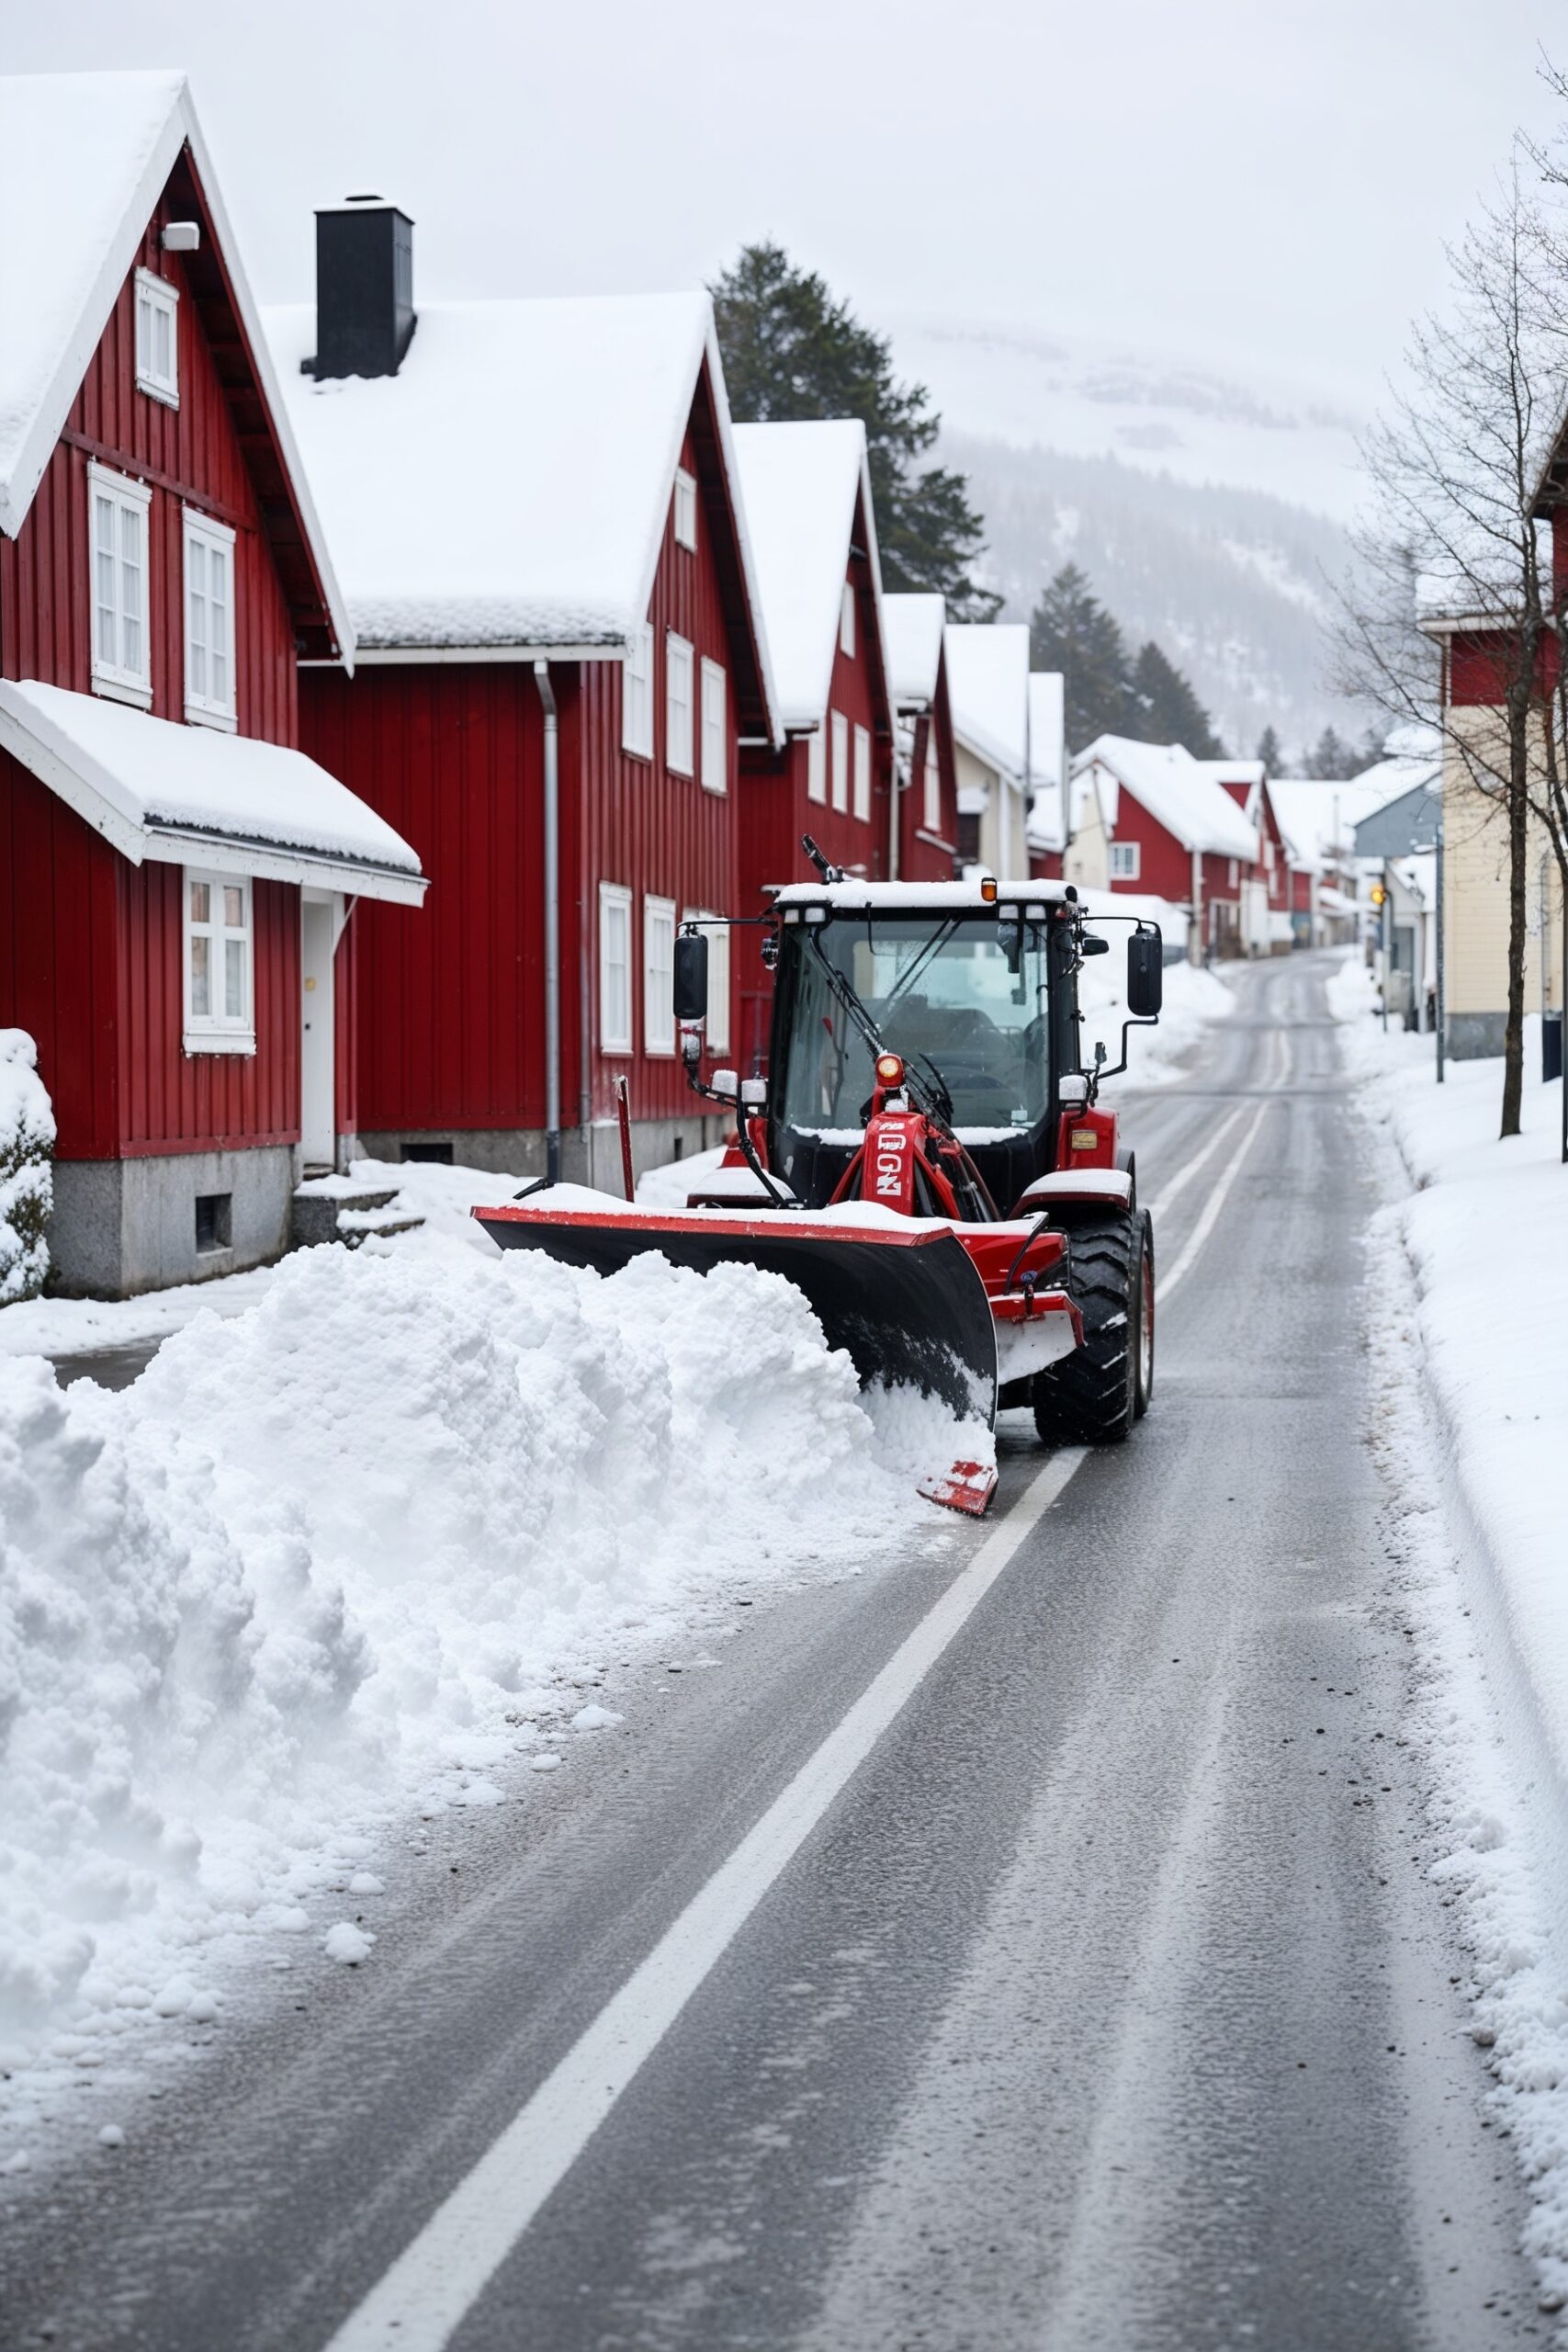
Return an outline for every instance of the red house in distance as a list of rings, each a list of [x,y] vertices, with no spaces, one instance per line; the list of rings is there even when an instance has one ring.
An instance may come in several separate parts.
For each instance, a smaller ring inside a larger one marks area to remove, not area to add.
[[[1243,953],[1243,890],[1258,862],[1258,832],[1220,781],[1215,763],[1196,761],[1180,745],[1153,745],[1109,735],[1097,738],[1072,763],[1075,785],[1090,790],[1105,842],[1106,872],[1101,876],[1074,864],[1084,854],[1080,836],[1068,858],[1069,877],[1186,905],[1190,916],[1190,952],[1197,958],[1209,951],[1224,957]]]
[[[327,659],[305,666],[300,687],[303,738],[416,846],[435,887],[418,939],[373,914],[363,937],[362,1135],[382,1158],[433,1158],[620,1185],[615,1085],[626,1076],[642,1162],[666,1161],[715,1137],[678,1064],[671,993],[674,939],[683,919],[734,911],[738,739],[773,745],[776,729],[710,304],[705,295],[412,304],[412,222],[377,198],[318,214],[318,305],[269,313],[268,327],[360,642],[355,673]],[[728,931],[713,931],[710,1045],[726,1052]]]
[[[898,733],[898,820],[893,834],[897,851],[891,878],[952,880],[956,871],[956,773],[952,712],[946,675],[944,598],[936,593],[893,593],[883,596],[885,632]]]
[[[354,647],[186,85],[177,74],[100,74],[0,81],[0,1023],[30,1032],[59,1126],[51,1256],[59,1288],[107,1296],[225,1272],[275,1256],[288,1244],[291,1193],[306,1162],[330,1166],[352,1147],[357,1114],[354,1048],[356,907],[379,899],[401,928],[424,890],[416,857],[396,832],[297,749],[297,650],[347,662]]]
[[[779,744],[741,741],[736,913],[761,913],[767,886],[807,878],[801,836],[808,831],[833,863],[854,874],[886,878],[894,852],[894,718],[883,629],[882,592],[863,427],[857,419],[737,425],[735,443],[784,739]],[[759,957],[741,945],[739,1068],[749,1073],[765,1060],[772,985]]]

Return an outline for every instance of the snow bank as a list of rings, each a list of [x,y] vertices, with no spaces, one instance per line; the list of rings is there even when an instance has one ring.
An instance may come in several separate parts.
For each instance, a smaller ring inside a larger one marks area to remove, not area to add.
[[[0,1359],[0,2046],[12,2062],[32,2058],[63,2030],[91,2051],[155,2014],[215,2017],[211,1971],[265,1936],[336,1931],[342,1911],[309,1909],[363,1832],[411,1804],[500,1802],[501,1769],[560,1702],[550,1678],[666,1626],[716,1588],[898,1541],[942,1523],[911,1480],[979,1441],[930,1404],[862,1398],[847,1357],[830,1352],[798,1292],[756,1269],[723,1267],[703,1279],[647,1257],[607,1282],[531,1253],[479,1255],[464,1234],[301,1252],[279,1266],[261,1301],[228,1321],[204,1315],[174,1335],[131,1389],[60,1388],[40,1360]],[[753,1533],[738,1559],[731,1529],[738,1492]]]
[[[35,1297],[41,1289],[50,1264],[45,1227],[52,1205],[52,1156],[56,1130],[50,1096],[37,1072],[37,1054],[32,1037],[18,1028],[0,1028],[0,1308]]]
[[[1382,1026],[1371,978],[1353,956],[1337,972],[1329,991],[1365,1117],[1389,1139],[1403,1193],[1371,1223],[1371,1330],[1390,1465],[1404,1498],[1403,1544],[1431,1616],[1434,1688],[1426,1708],[1427,1737],[1442,1776],[1433,1806],[1448,1844],[1432,1872],[1461,1902],[1475,1973],[1478,2019],[1535,2203],[1526,2244],[1540,2264],[1547,2295],[1568,2296],[1568,1582],[1563,1578],[1568,1508],[1568,1171],[1560,1161],[1561,1088],[1540,1083],[1540,1020],[1528,1022],[1523,1136],[1498,1142],[1502,1061],[1449,1062],[1443,1087],[1436,1086],[1433,1038]]]
[[[1230,1017],[1237,1001],[1231,989],[1213,971],[1186,964],[1167,966],[1163,978],[1163,1004],[1158,1027],[1134,1031],[1129,1039],[1130,1069],[1122,1079],[1111,1081],[1112,1088],[1164,1085],[1183,1075],[1180,1063],[1211,1023]],[[1080,976],[1080,1008],[1084,1015],[1082,1033],[1085,1063],[1092,1063],[1096,1040],[1104,1042],[1110,1062],[1121,1058],[1122,1023],[1126,1019],[1124,925],[1110,931],[1111,953],[1086,965]]]

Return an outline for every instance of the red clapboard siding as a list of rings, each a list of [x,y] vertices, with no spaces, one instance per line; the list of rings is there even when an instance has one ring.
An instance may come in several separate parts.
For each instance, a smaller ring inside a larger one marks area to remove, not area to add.
[[[59,1153],[66,1159],[151,1154],[299,1138],[299,894],[291,886],[255,883],[256,1057],[183,1056],[179,869],[157,864],[133,868],[23,772],[2,761],[11,831],[8,873],[16,901],[0,949],[0,1020],[25,1026],[37,1037],[60,1122]],[[186,503],[234,527],[238,731],[287,745],[298,741],[295,631],[225,386],[189,280],[187,257],[162,252],[158,236],[168,218],[189,216],[192,192],[182,164],[152,218],[17,539],[0,538],[0,675],[91,691],[89,458],[149,481],[149,618],[154,717],[184,719],[182,508]],[[134,371],[134,269],[141,264],[177,286],[180,403],[176,410],[137,390]]]
[[[1447,669],[1447,702],[1453,707],[1481,707],[1500,705],[1523,658],[1519,648],[1505,634],[1456,637],[1450,641]],[[1536,692],[1543,696],[1554,691],[1557,673],[1556,639],[1548,635],[1538,649]]]
[[[1140,872],[1134,879],[1112,881],[1112,888],[1185,902],[1191,897],[1191,853],[1148,812],[1124,783],[1120,786],[1114,839],[1119,843],[1136,842],[1140,846]]]

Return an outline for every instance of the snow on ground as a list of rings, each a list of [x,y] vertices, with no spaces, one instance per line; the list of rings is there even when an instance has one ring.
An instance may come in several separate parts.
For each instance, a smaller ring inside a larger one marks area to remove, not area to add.
[[[461,1197],[476,1172],[419,1167],[409,1187],[450,1229],[292,1254],[237,1315],[200,1315],[172,1334],[133,1387],[60,1386],[43,1360],[0,1356],[0,2063],[9,2064],[0,2165],[49,2145],[85,2067],[121,2082],[151,2029],[212,2023],[237,1979],[269,1955],[373,1966],[373,1918],[344,1919],[344,1891],[400,1818],[513,1795],[534,1750],[561,1746],[588,1663],[660,1639],[721,1591],[934,1536],[950,1522],[915,1494],[914,1478],[989,1442],[928,1402],[862,1396],[847,1356],[829,1353],[803,1298],[777,1277],[734,1266],[700,1278],[649,1256],[607,1282],[530,1253],[471,1247]],[[748,1496],[746,1557],[734,1551],[735,1494]]]
[[[1404,1564],[1406,1623],[1421,1621],[1427,1670],[1416,1717],[1438,1773],[1430,1808],[1441,1848],[1431,1874],[1460,1905],[1474,1968],[1475,2036],[1491,2053],[1500,2123],[1514,2139],[1535,2202],[1526,2245],[1540,2265],[1547,2308],[1568,2297],[1568,1255],[1562,1249],[1568,1175],[1560,1159],[1561,1088],[1540,1083],[1540,1020],[1528,1022],[1523,1136],[1498,1143],[1502,1061],[1451,1062],[1437,1086],[1432,1037],[1382,1028],[1369,976],[1352,956],[1329,988],[1363,1114],[1382,1138],[1393,1200],[1371,1219],[1368,1285],[1378,1445],[1400,1504],[1394,1541]]]
[[[45,1226],[52,1200],[51,1159],[56,1135],[51,1101],[38,1072],[34,1040],[22,1029],[0,1027],[0,1306],[18,1304],[40,1289],[50,1265]]]
[[[1229,1017],[1235,1009],[1235,994],[1213,971],[1183,963],[1165,967],[1163,1002],[1158,1027],[1134,1031],[1128,1041],[1130,1068],[1122,1080],[1111,1081],[1111,1088],[1164,1085],[1183,1075],[1181,1062],[1211,1023]],[[1085,1063],[1091,1063],[1096,1040],[1105,1043],[1108,1062],[1121,1058],[1122,1023],[1125,1020],[1125,925],[1111,929],[1111,953],[1086,965],[1079,979]]]

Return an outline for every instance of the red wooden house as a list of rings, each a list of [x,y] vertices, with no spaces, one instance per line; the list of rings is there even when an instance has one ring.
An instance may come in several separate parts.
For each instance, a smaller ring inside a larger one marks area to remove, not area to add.
[[[1247,818],[1258,839],[1258,858],[1243,895],[1242,933],[1244,947],[1251,954],[1287,953],[1293,943],[1292,853],[1280,824],[1264,763],[1258,761],[1218,762],[1205,763]]]
[[[1243,953],[1243,890],[1258,862],[1258,833],[1215,775],[1213,763],[1196,762],[1180,745],[1151,745],[1109,735],[1098,738],[1072,763],[1076,782],[1090,786],[1107,845],[1105,880],[1111,889],[1162,898],[1189,909],[1190,952],[1232,956]]]
[[[894,856],[894,723],[883,622],[881,582],[863,427],[857,419],[746,424],[735,427],[735,441],[777,699],[783,743],[742,742],[738,845],[738,912],[761,912],[767,885],[804,879],[808,871],[799,842],[808,831],[832,862],[857,875],[886,878]],[[765,1054],[772,985],[759,961],[743,948],[739,1048],[741,1069],[751,1069]]]
[[[59,1126],[51,1255],[60,1288],[110,1295],[230,1270],[273,1256],[288,1243],[290,1196],[305,1159],[331,1164],[356,1123],[352,1028],[355,902],[420,901],[418,860],[395,832],[296,748],[296,649],[345,659],[353,646],[186,85],[178,75],[104,74],[0,81],[0,1023],[30,1031]]]
[[[957,870],[957,790],[954,739],[946,671],[944,599],[939,594],[900,593],[883,596],[885,635],[898,740],[896,773],[899,816],[892,836],[896,850],[891,877],[916,880],[952,880]]]
[[[361,1133],[375,1153],[621,1182],[614,1126],[617,1080],[626,1077],[641,1160],[663,1161],[710,1138],[677,1059],[670,981],[677,927],[688,916],[733,911],[738,738],[774,740],[769,668],[753,595],[721,370],[705,295],[412,304],[412,223],[374,198],[318,214],[318,302],[269,314],[268,327],[359,641],[355,672],[323,655],[301,673],[303,741],[413,843],[435,887],[418,935],[370,910],[361,936]],[[728,933],[713,933],[711,1046],[726,1050]]]

